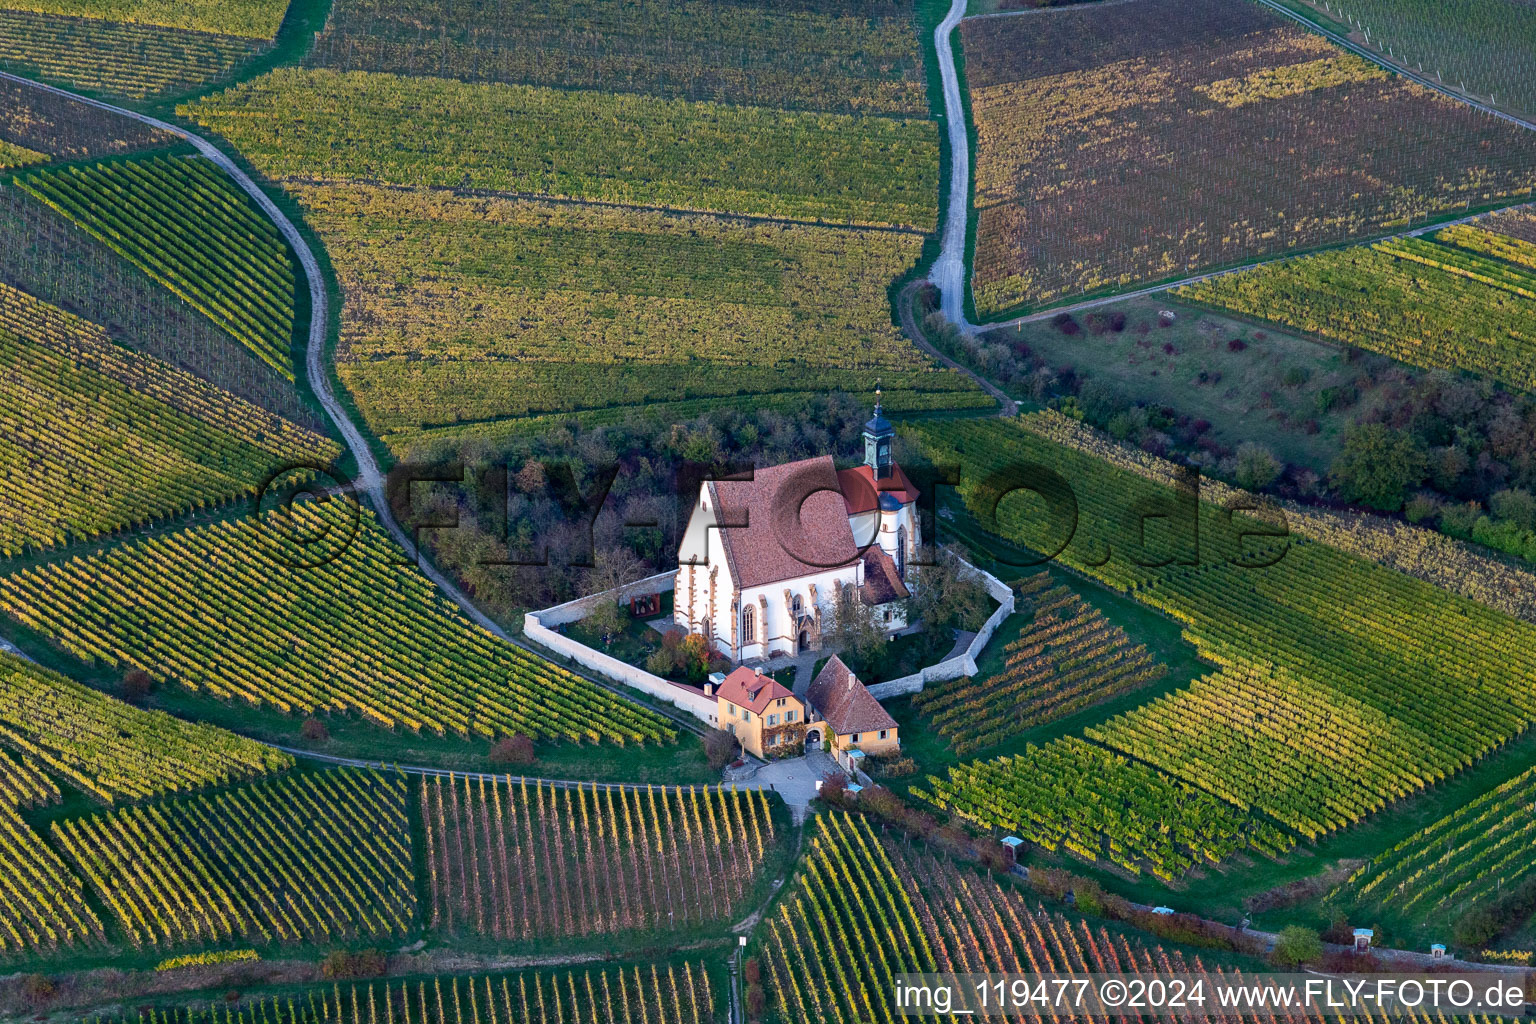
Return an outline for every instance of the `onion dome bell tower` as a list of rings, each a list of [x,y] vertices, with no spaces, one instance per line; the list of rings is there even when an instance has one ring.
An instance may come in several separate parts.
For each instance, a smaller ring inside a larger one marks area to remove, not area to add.
[[[863,435],[865,446],[865,462],[872,470],[876,480],[888,478],[892,472],[892,446],[894,438],[894,429],[891,423],[883,417],[881,405],[881,391],[877,388],[873,417],[864,426]]]

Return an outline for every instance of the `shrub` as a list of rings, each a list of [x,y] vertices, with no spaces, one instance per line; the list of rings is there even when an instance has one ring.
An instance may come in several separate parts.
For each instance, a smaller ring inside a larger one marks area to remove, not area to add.
[[[153,681],[147,672],[136,669],[127,673],[123,678],[120,685],[120,693],[123,700],[133,704],[141,704],[148,698],[153,689]]]
[[[39,1008],[47,1004],[57,991],[57,986],[53,979],[40,973],[34,973],[25,976],[21,983],[21,993],[25,1002],[32,1008]]]
[[[1271,485],[1281,473],[1283,466],[1263,445],[1252,442],[1244,442],[1237,448],[1234,478],[1238,486],[1247,490],[1261,490]]]
[[[323,742],[329,738],[327,727],[319,718],[312,716],[305,718],[300,727],[300,737],[309,742]]]
[[[382,977],[386,973],[387,959],[384,954],[375,949],[357,951],[335,950],[328,954],[321,962],[321,973],[326,980],[374,978]]]
[[[744,962],[743,969],[743,976],[746,982],[750,985],[755,985],[761,983],[761,969],[760,962],[754,958],[749,958]]]
[[[529,765],[535,761],[535,753],[533,741],[527,735],[514,734],[501,738],[493,747],[488,757],[492,765]]]
[[[726,731],[719,729],[712,729],[707,732],[701,741],[710,767],[714,770],[721,770],[737,756],[737,743],[735,737]]]
[[[1051,323],[1056,330],[1067,336],[1074,336],[1080,333],[1082,328],[1076,319],[1071,314],[1063,312],[1058,314],[1052,318]]]
[[[1247,342],[1240,338],[1232,338],[1227,343],[1227,349],[1231,352],[1242,352],[1248,347]]]
[[[1322,940],[1315,930],[1297,925],[1290,925],[1281,931],[1271,952],[1271,959],[1274,964],[1281,967],[1295,967],[1320,960],[1324,950]]]

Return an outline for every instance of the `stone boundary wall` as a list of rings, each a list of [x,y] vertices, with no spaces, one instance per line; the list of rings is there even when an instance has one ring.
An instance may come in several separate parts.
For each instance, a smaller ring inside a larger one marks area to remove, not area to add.
[[[911,675],[868,686],[869,692],[879,700],[921,692],[927,683],[973,675],[978,671],[976,661],[999,625],[1014,612],[1016,600],[1013,590],[995,577],[962,560],[962,565],[982,577],[989,593],[1000,605],[989,617],[964,651]]]
[[[675,572],[667,571],[617,588],[525,614],[524,633],[531,640],[551,650],[569,657],[587,669],[673,705],[711,728],[719,726],[717,701],[580,643],[560,633],[554,628],[582,619],[602,601],[622,601],[634,595],[670,591],[675,585]]]

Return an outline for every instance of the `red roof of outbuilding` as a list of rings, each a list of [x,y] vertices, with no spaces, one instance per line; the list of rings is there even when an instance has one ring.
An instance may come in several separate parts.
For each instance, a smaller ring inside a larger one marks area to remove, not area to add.
[[[811,683],[807,693],[807,700],[838,736],[896,728],[897,724],[879,702],[838,657],[834,654]]]
[[[761,714],[773,700],[786,697],[793,698],[793,692],[770,677],[761,674],[752,668],[741,666],[727,675],[719,688],[718,695],[731,703]]]

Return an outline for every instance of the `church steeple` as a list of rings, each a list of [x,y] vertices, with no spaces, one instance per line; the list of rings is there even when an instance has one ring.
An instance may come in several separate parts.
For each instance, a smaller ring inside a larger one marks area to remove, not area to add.
[[[872,469],[877,480],[890,477],[892,469],[892,446],[894,435],[894,427],[882,414],[881,391],[877,386],[873,417],[866,423],[863,432],[865,444],[865,464]]]

